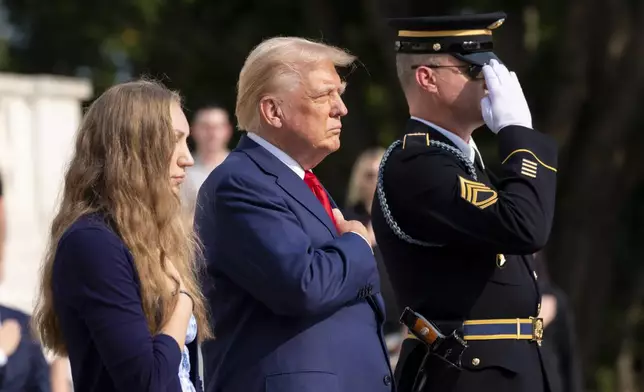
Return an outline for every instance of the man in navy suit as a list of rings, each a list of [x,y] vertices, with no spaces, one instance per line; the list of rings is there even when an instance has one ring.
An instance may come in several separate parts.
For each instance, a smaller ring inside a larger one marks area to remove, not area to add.
[[[266,40],[252,51],[240,73],[236,112],[239,128],[247,131],[234,151],[212,172],[199,191],[195,221],[204,249],[209,280],[204,288],[212,310],[216,339],[203,345],[206,386],[207,392],[384,392],[393,390],[392,377],[382,332],[384,310],[376,264],[364,225],[356,221],[346,221],[311,170],[340,146],[341,117],[348,113],[341,97],[345,87],[335,68],[351,66],[355,58],[340,49],[298,38],[283,37]]]
[[[0,391],[33,392],[50,392],[50,383],[49,368],[40,346],[29,332],[29,316],[21,311],[0,305]],[[2,281],[4,273],[3,254],[6,229],[4,204],[1,179],[0,181],[0,281]]]

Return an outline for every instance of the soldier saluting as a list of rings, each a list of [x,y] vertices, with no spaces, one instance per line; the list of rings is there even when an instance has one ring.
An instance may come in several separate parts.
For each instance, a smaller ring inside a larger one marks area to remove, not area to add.
[[[551,138],[533,129],[531,114],[516,75],[505,67],[493,52],[492,31],[504,23],[505,13],[476,15],[392,19],[389,24],[396,29],[396,62],[399,79],[407,100],[411,117],[407,123],[405,136],[390,146],[382,160],[373,211],[373,228],[399,303],[403,307],[409,307],[432,322],[444,333],[457,332],[468,345],[460,360],[462,369],[456,379],[445,385],[440,367],[428,362],[421,366],[428,347],[417,339],[406,339],[396,371],[397,391],[505,391],[540,392],[549,390],[539,350],[543,326],[538,318],[541,297],[537,287],[532,254],[543,247],[549,237],[555,202],[557,147]],[[472,137],[472,132],[484,124],[497,136],[501,171],[496,178],[488,171]],[[419,369],[426,375],[425,386],[418,389],[417,381]]]

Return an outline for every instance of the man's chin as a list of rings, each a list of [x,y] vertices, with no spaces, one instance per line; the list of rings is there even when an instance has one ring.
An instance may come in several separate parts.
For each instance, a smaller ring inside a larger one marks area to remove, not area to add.
[[[330,153],[332,153],[336,151],[340,148],[341,145],[340,136],[339,134],[335,135],[334,135],[326,140],[325,142],[325,146],[326,150]]]
[[[336,141],[330,146],[330,152],[335,152],[340,149],[341,143],[339,137],[340,136],[338,136]]]

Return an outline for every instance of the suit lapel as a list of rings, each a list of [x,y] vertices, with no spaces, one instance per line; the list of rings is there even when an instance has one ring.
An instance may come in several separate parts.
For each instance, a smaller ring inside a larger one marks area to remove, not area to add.
[[[267,173],[276,177],[276,183],[286,192],[318,219],[329,231],[334,237],[337,236],[337,231],[331,219],[320,202],[311,190],[302,179],[287,166],[267,150],[245,135],[242,136],[236,149],[246,154]]]
[[[331,205],[332,209],[339,208],[337,204],[332,197],[329,192],[325,190],[325,191],[329,199],[329,201]]]
[[[290,175],[285,175],[277,177],[277,183],[282,189],[288,193],[302,205],[310,211],[319,220],[324,224],[331,234],[336,235],[337,231],[329,216],[321,203],[302,179],[301,179],[289,169],[285,168],[290,171]]]

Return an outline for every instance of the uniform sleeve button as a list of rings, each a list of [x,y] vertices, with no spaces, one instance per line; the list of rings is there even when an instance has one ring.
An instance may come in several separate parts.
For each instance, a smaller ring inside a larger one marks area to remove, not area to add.
[[[386,375],[383,379],[383,383],[387,386],[391,385],[392,381],[392,379],[390,375]]]
[[[480,359],[478,358],[473,358],[472,361],[472,365],[474,366],[478,366],[480,363]]]

